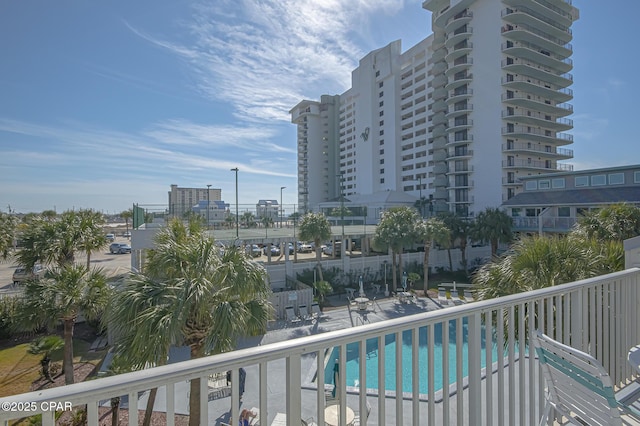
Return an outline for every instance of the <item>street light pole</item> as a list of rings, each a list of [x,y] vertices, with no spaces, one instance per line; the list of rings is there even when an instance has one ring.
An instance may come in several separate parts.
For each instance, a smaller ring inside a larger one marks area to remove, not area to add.
[[[238,202],[238,173],[239,169],[236,167],[229,170],[236,172],[235,173],[235,193],[236,215],[236,239],[239,239],[239,223]]]
[[[420,207],[421,218],[424,218],[424,203],[422,197],[422,186],[421,182],[422,176],[418,176],[419,187],[419,191]]]
[[[207,220],[207,229],[209,229],[210,225],[210,216],[209,218],[210,210],[210,190],[211,184],[207,184],[207,216],[206,214]]]
[[[283,186],[281,187],[280,188],[280,228],[284,227],[283,226],[283,207],[282,203],[283,195],[282,197],[283,191],[283,189],[287,188]]]

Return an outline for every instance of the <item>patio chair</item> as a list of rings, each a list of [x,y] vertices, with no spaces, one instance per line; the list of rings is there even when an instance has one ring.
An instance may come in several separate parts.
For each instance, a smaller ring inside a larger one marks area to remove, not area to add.
[[[321,311],[318,303],[312,303],[311,308],[312,316],[316,318],[317,319],[326,318],[324,317],[328,316]]]
[[[449,305],[449,301],[446,294],[446,289],[442,287],[439,287],[438,290],[438,302],[442,305]]]
[[[293,306],[289,306],[285,308],[285,310],[287,322],[292,323],[296,323],[300,322],[300,319],[295,313]]]
[[[472,302],[474,301],[474,297],[472,292],[470,291],[472,290],[465,289],[463,295],[465,302]]]
[[[572,424],[607,425],[640,424],[640,412],[628,405],[638,401],[640,386],[635,382],[631,385],[622,389],[616,394],[613,390],[612,380],[599,361],[588,354],[556,341],[537,330],[532,337],[533,342],[547,386],[546,403],[539,425],[545,425],[552,409],[569,420]]]
[[[302,321],[305,321],[313,319],[308,310],[307,305],[301,305],[298,307],[299,317]]]

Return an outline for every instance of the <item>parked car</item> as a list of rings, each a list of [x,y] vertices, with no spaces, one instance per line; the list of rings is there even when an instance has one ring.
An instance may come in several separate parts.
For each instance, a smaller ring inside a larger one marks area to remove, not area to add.
[[[247,245],[245,248],[246,253],[250,256],[256,258],[254,257],[259,257],[263,254],[262,253],[259,246],[254,244],[252,245]]]
[[[112,233],[108,233],[110,234],[106,234],[106,238],[108,242],[113,242],[115,239],[115,235]]]
[[[22,282],[35,279],[38,279],[44,276],[45,270],[42,265],[37,264],[30,270],[21,267],[16,269],[13,274],[12,280],[15,285],[19,284]]]
[[[131,253],[131,247],[129,244],[123,243],[112,243],[110,246],[110,253],[115,254],[120,254]]]
[[[323,254],[327,255],[328,256],[333,256],[334,254],[334,244],[332,243],[328,243],[322,250]],[[336,241],[335,246],[335,256],[337,257],[341,256],[341,243]]]
[[[123,233],[123,237],[130,238],[131,236],[131,232],[129,231],[127,231]]]
[[[313,246],[310,244],[306,243],[298,242],[298,252],[301,253],[309,253],[313,252]]]
[[[280,254],[280,249],[278,245],[271,245],[271,250],[270,248],[271,256],[279,256]],[[267,245],[265,245],[263,249],[263,253],[266,255],[267,255],[269,250],[269,246]]]

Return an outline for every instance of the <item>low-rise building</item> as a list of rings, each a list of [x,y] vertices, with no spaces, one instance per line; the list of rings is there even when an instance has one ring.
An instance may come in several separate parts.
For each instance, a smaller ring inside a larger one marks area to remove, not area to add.
[[[625,166],[595,169],[521,177],[523,192],[506,201],[502,205],[514,219],[514,231],[528,233],[563,233],[568,232],[580,216],[589,211],[607,205],[619,203],[627,203],[640,206],[640,165]]]

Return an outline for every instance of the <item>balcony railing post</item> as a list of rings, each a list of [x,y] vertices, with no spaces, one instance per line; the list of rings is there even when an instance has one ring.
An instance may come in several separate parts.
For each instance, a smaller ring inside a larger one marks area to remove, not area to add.
[[[297,354],[287,357],[286,362],[286,380],[287,384],[286,389],[287,426],[292,426],[296,424],[296,418],[299,425],[301,417],[301,356]]]
[[[481,332],[481,323],[480,312],[477,312],[469,317],[468,330],[469,341],[468,344],[468,357],[469,389],[468,393],[469,401],[469,419],[475,419],[480,423],[482,411],[482,406],[481,402],[482,398],[481,385]]]

